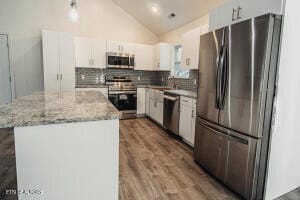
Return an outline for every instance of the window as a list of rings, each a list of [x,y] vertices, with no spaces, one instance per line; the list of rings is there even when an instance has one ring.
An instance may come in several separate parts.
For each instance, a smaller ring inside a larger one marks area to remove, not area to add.
[[[181,64],[182,50],[182,46],[180,45],[175,45],[174,48],[174,63],[172,71],[172,74],[174,78],[189,78],[189,70],[183,69]]]

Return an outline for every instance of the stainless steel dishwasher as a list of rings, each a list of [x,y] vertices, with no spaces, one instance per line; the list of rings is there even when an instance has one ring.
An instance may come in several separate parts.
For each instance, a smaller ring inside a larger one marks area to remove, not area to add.
[[[167,129],[174,133],[174,134],[179,135],[179,104],[180,106],[179,99],[179,95],[174,94],[166,92],[164,92],[164,102],[163,127]]]

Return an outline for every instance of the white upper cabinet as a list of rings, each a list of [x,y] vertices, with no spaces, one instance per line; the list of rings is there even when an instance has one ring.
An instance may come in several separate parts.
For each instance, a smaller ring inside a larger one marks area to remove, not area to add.
[[[60,75],[60,66],[59,45],[59,35],[57,32],[49,31],[42,31],[42,35],[43,57],[43,61],[44,83],[44,87],[45,91],[50,92],[55,92],[59,91],[60,87],[60,83],[59,79]]]
[[[209,23],[209,29],[210,31],[226,26],[231,24],[232,22],[233,24],[233,17],[234,17],[233,13],[233,9],[237,9],[236,8],[238,5],[238,0],[230,0],[232,1],[228,1],[224,4],[214,9],[210,12]]]
[[[235,23],[255,17],[269,13],[279,14],[283,14],[284,0],[232,0],[218,7],[211,11],[210,16],[210,23],[209,30],[214,30]]]
[[[152,70],[153,64],[153,45],[136,44],[135,47],[135,70]]]
[[[199,48],[201,48],[200,39],[200,35],[204,34],[208,32],[208,24],[200,27],[187,32],[183,34],[181,39],[182,45],[182,67],[189,70],[192,69],[198,69],[199,55]]]
[[[183,34],[182,37],[182,67],[186,69],[198,69],[199,50],[200,40],[201,28],[199,27]]]
[[[93,64],[92,66],[96,68],[106,68],[106,42],[105,40],[93,39],[91,41],[91,56],[92,60],[91,64]]]
[[[74,37],[68,33],[60,33],[60,72],[61,76],[60,77],[61,85],[60,87],[61,91],[73,91],[75,88],[75,52]]]
[[[43,55],[43,60],[44,82],[44,88],[46,92],[72,91],[75,90],[75,54],[74,39],[72,35],[68,33],[63,33],[51,31],[42,31]]]
[[[119,53],[134,54],[135,52],[134,46],[136,45],[133,44],[124,42],[114,41],[108,40],[107,43],[107,52]]]
[[[170,70],[171,62],[171,45],[167,43],[159,43],[154,46],[154,53],[153,66],[153,70],[161,70],[168,71]]]
[[[102,40],[93,39],[82,37],[76,37],[75,40],[76,63],[76,67],[80,67],[101,68],[105,68],[106,66],[106,41]]]

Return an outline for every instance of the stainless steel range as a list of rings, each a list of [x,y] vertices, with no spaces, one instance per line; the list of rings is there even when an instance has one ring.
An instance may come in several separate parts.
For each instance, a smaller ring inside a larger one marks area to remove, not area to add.
[[[121,119],[125,119],[136,118],[137,102],[137,92],[136,87],[132,82],[132,81],[129,77],[121,76],[112,76],[110,77],[106,77],[106,83],[109,87],[108,86],[109,90],[108,97],[110,101],[121,113]]]

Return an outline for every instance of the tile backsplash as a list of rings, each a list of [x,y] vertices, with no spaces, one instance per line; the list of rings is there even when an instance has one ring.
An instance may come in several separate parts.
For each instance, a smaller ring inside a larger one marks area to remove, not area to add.
[[[119,69],[109,69],[87,68],[76,68],[76,85],[89,84],[101,84],[102,77],[109,76],[127,76],[131,78],[136,85],[163,85],[173,87],[174,83],[177,88],[192,91],[197,91],[198,74],[198,70],[190,70],[190,78],[186,79],[172,78],[168,79],[170,72],[166,71],[141,71],[137,70]]]
[[[168,72],[160,72],[160,76],[165,77],[161,80],[163,80],[161,84],[164,85],[171,87],[175,87],[174,86],[179,89],[187,90],[196,92],[197,91],[198,81],[198,70],[190,70],[189,74],[189,78],[174,78],[168,79],[170,73]]]

